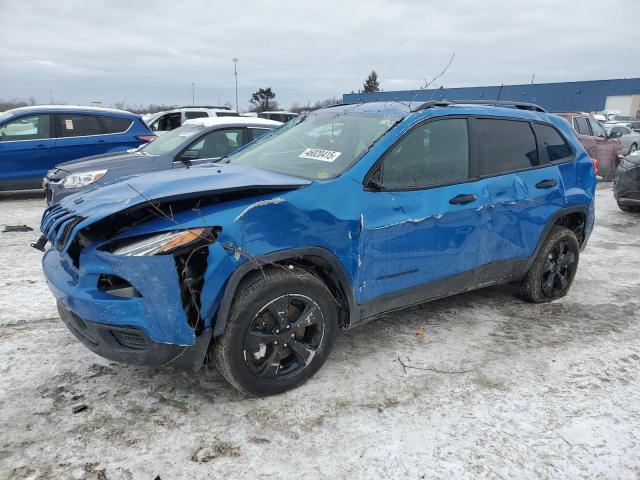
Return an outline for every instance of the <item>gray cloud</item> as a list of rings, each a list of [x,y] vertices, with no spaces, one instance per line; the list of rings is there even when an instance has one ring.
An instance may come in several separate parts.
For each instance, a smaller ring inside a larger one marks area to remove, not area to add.
[[[143,3],[119,0],[101,1],[68,0],[61,2],[22,0],[0,0],[0,98],[35,98],[45,102],[53,89],[55,101],[76,103],[124,101],[130,103],[191,103],[191,81],[196,83],[196,102],[203,103],[234,101],[233,57],[239,57],[239,98],[244,108],[251,93],[260,87],[272,86],[282,106],[321,99],[359,89],[370,69],[377,69],[384,90],[417,88],[425,77],[434,77],[447,62],[452,52],[456,52],[455,62],[437,85],[458,86],[529,82],[534,71],[538,82],[628,77],[639,76],[636,48],[640,35],[637,26],[640,4],[637,0],[583,1],[544,0],[524,2],[453,0],[442,1],[372,0],[357,3],[343,0],[303,1],[156,1]]]

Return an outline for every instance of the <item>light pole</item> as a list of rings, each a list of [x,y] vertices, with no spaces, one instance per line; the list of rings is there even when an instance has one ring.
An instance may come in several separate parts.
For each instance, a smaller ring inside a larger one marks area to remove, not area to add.
[[[195,90],[194,86],[195,86],[194,82],[191,82],[192,92],[192,106],[195,106]]]
[[[235,86],[235,94],[236,112],[240,113],[239,112],[238,105],[238,81],[237,66],[237,62],[240,60],[236,57],[235,56],[232,60],[234,63]]]

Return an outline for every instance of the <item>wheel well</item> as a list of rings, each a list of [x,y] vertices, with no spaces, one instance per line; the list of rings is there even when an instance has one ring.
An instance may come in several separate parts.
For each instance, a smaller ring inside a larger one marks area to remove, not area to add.
[[[339,328],[346,328],[358,321],[357,316],[359,312],[356,307],[355,301],[348,276],[337,259],[322,249],[304,248],[306,249],[295,249],[288,252],[279,252],[259,258],[254,262],[247,262],[238,268],[231,276],[226,286],[214,319],[213,337],[223,334],[229,311],[234,298],[246,280],[250,280],[252,275],[264,268],[287,268],[292,265],[305,270],[319,278],[327,287],[338,305],[339,317],[338,322]]]
[[[307,256],[303,257],[298,257],[280,260],[274,263],[279,264],[284,266],[293,265],[305,270],[321,279],[327,287],[338,305],[339,317],[339,327],[344,328],[348,327],[350,323],[349,304],[344,287],[341,282],[330,263],[321,257],[315,256]]]
[[[581,212],[574,212],[562,216],[557,219],[554,225],[558,225],[566,227],[573,231],[576,235],[580,244],[582,244],[585,238],[586,217],[585,213]]]

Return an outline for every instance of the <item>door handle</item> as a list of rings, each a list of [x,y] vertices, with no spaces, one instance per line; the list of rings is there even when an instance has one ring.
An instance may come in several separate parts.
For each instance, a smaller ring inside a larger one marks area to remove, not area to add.
[[[41,144],[37,145],[37,148],[50,148],[50,146],[45,144]]]
[[[548,180],[543,180],[539,182],[535,185],[536,188],[541,189],[546,189],[555,187],[557,185],[557,181],[553,179],[546,179]]]
[[[451,204],[464,204],[471,203],[475,201],[476,201],[476,196],[472,194],[461,194],[454,197],[449,200],[450,205]]]
[[[105,142],[105,140],[100,140],[96,142],[99,144],[104,144]]]

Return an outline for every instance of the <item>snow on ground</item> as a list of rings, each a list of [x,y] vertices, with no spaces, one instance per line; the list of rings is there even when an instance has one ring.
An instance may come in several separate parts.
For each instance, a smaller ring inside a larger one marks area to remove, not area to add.
[[[106,479],[244,478],[248,475],[270,478],[636,478],[640,477],[640,216],[618,211],[609,184],[597,190],[597,226],[583,255],[573,289],[567,297],[551,304],[531,305],[516,299],[509,287],[490,288],[434,302],[390,315],[340,335],[329,361],[311,381],[291,393],[264,399],[246,398],[232,390],[214,370],[193,374],[120,365],[99,358],[77,342],[56,317],[53,298],[47,291],[39,265],[41,254],[28,246],[38,232],[0,234],[0,478]],[[29,195],[0,195],[0,233],[5,225],[26,224],[37,230],[44,201]],[[87,405],[86,410],[73,414],[78,405]]]

